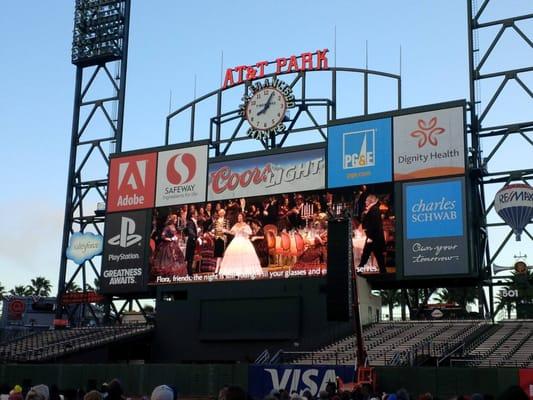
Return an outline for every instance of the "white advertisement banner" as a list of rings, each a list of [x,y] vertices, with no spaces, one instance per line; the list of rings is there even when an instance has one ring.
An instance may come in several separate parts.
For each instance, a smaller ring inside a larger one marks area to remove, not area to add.
[[[315,149],[306,151],[285,153],[275,155],[210,164],[209,169],[208,201],[269,195],[270,194],[291,193],[325,188],[325,149]]]
[[[464,111],[463,107],[450,108],[401,116],[393,118],[394,146],[394,180],[399,181],[432,177],[461,174],[465,173],[465,148]]]
[[[203,145],[194,147],[163,151],[158,154],[157,182],[156,187],[156,197],[155,202],[156,207],[174,205],[186,204],[205,201],[207,173],[207,164],[208,150],[207,145]]]

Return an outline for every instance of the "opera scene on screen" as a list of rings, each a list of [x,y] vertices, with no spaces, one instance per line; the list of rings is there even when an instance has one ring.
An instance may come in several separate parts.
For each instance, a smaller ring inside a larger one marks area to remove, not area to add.
[[[365,274],[395,273],[395,220],[391,185],[384,184],[331,191],[320,191],[236,199],[159,208],[154,210],[150,242],[150,283],[154,284],[227,279],[254,279],[281,278],[326,275],[327,269],[328,219],[337,215],[349,215],[352,222],[353,261],[356,272]],[[361,264],[370,224],[383,240],[380,252],[383,261],[377,260],[376,251],[371,252],[366,263]],[[370,222],[370,214],[377,215],[378,221]]]

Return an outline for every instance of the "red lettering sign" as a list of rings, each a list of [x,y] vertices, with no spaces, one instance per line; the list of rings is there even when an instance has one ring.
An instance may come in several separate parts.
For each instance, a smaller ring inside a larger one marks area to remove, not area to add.
[[[243,65],[227,69],[225,75],[222,87],[225,88],[240,84],[246,81],[250,81],[263,78],[266,74],[265,69],[267,66],[275,64],[275,74],[277,75],[310,70],[323,70],[328,69],[328,61],[327,57],[328,49],[318,50],[314,53],[305,52],[298,56],[292,55],[287,58],[278,58],[272,62],[262,61],[250,66]]]
[[[238,187],[248,187],[250,184],[257,185],[267,180],[272,172],[270,164],[268,164],[261,170],[256,167],[252,169],[248,169],[241,173],[234,172],[228,167],[223,167],[216,171],[211,173],[212,188],[214,193],[219,194],[227,190],[233,191]]]
[[[141,155],[121,157],[111,159],[110,164],[108,192],[108,200],[107,211],[110,212],[149,208],[154,206],[155,175],[156,169],[156,153],[150,153]]]

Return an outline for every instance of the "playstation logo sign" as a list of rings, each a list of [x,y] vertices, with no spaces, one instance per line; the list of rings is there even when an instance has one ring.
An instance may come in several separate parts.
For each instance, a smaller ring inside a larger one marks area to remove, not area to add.
[[[108,240],[109,245],[119,246],[125,248],[129,247],[141,241],[143,236],[134,233],[135,231],[136,225],[134,220],[126,217],[122,217],[121,222],[120,232],[118,235],[114,236]]]

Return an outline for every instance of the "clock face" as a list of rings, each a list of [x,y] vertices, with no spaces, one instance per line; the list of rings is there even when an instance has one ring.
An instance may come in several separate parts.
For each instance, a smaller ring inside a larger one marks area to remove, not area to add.
[[[270,87],[266,87],[254,93],[247,103],[245,111],[245,116],[252,128],[256,130],[265,131],[274,127],[281,123],[285,115],[287,108],[287,102],[284,94],[276,88]]]

